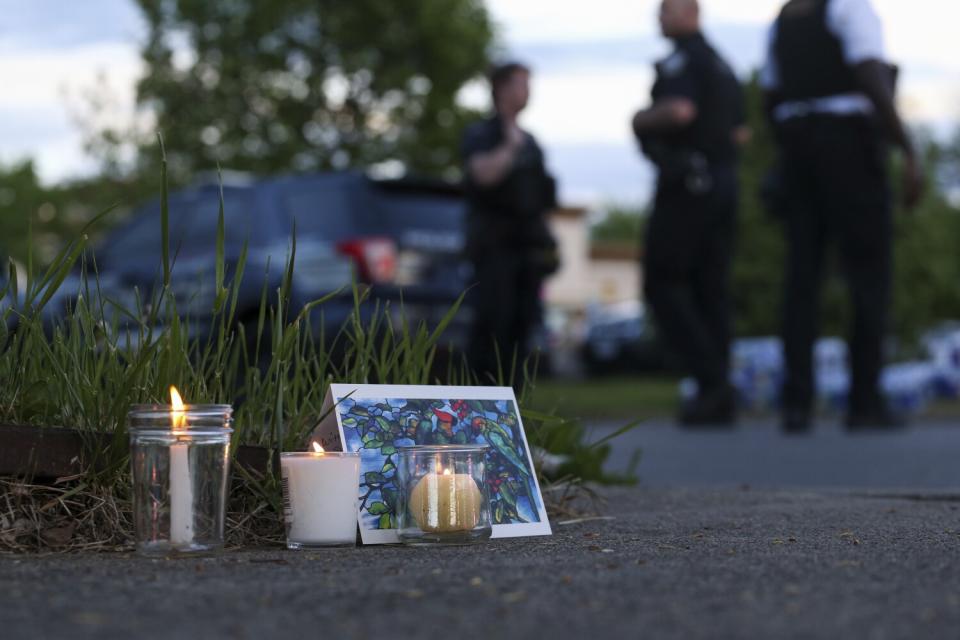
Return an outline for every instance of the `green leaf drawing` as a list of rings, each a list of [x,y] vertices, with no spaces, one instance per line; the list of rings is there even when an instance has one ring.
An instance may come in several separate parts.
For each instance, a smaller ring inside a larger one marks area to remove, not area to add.
[[[387,513],[383,513],[385,514],[381,515],[378,524],[378,529],[389,529],[393,528],[391,525],[391,516]]]
[[[494,524],[504,524],[504,503],[501,501],[497,501],[494,509],[493,520]]]
[[[391,511],[395,509],[398,503],[398,494],[396,490],[385,487],[381,489],[381,495],[386,504],[389,506]]]
[[[421,445],[427,444],[431,444],[432,425],[430,421],[426,420],[422,420],[418,425],[416,433],[416,442]]]
[[[485,419],[484,422],[484,430],[485,434],[495,432],[499,434],[508,442],[512,442],[512,436],[505,428],[496,421]]]
[[[525,463],[521,460],[512,446],[511,442],[503,437],[498,431],[491,431],[484,434],[490,445],[520,471],[523,475],[528,476],[530,475]]]
[[[485,411],[483,404],[479,401],[471,400],[466,402],[473,412],[477,413],[482,415]]]
[[[386,477],[382,473],[374,472],[366,472],[364,475],[366,484],[381,484],[387,481]]]
[[[378,501],[372,503],[368,508],[368,512],[372,515],[379,515],[389,513],[390,509],[388,505],[383,502]]]
[[[516,508],[517,502],[517,497],[514,491],[510,486],[510,482],[503,482],[499,487],[499,492],[504,501],[505,501]]]

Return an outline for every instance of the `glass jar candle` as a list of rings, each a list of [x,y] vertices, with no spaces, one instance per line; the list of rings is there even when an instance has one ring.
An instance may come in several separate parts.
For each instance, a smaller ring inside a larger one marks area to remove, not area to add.
[[[128,414],[133,492],[133,511],[137,551],[149,555],[195,554],[215,551],[223,548],[225,512],[229,473],[229,449],[231,434],[232,407],[228,405],[139,405],[131,408]]]
[[[398,534],[401,541],[410,544],[464,544],[488,539],[492,532],[489,497],[485,476],[487,445],[438,445],[402,447],[398,450],[398,479],[399,487]]]

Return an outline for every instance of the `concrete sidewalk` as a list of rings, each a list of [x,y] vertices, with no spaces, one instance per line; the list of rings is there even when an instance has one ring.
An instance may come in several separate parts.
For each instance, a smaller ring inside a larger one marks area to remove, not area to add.
[[[497,541],[474,547],[430,549],[372,547],[304,553],[269,550],[231,552],[214,559],[148,560],[119,554],[0,558],[0,635],[6,640],[26,638],[433,638],[866,638],[958,638],[960,618],[960,496],[936,493],[898,497],[840,492],[764,492],[748,490],[619,489],[606,491],[608,520],[558,526],[552,538]]]

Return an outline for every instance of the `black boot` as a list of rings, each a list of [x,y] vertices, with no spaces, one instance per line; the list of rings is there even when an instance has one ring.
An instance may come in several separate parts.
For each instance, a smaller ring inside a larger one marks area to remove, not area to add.
[[[811,413],[810,409],[797,407],[787,407],[783,409],[782,418],[782,428],[785,433],[793,435],[805,434],[810,431],[812,426]]]
[[[905,415],[891,410],[885,403],[881,402],[870,407],[864,408],[852,408],[846,419],[846,427],[849,432],[889,432],[902,430],[907,427],[907,420]]]
[[[736,423],[736,394],[733,388],[728,385],[721,385],[698,394],[694,400],[682,408],[679,418],[680,425],[688,427],[717,428],[730,428]]]

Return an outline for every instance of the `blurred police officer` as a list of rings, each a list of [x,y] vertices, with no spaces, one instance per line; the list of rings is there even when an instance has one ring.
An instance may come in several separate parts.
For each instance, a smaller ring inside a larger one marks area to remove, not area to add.
[[[785,229],[788,244],[783,332],[787,370],[783,396],[784,426],[789,432],[808,429],[814,394],[812,347],[818,332],[819,295],[826,243],[836,240],[850,291],[853,313],[850,344],[851,384],[847,422],[849,429],[898,426],[902,421],[885,407],[878,386],[882,360],[882,345],[890,301],[892,258],[892,210],[886,167],[886,141],[891,141],[902,150],[904,159],[904,196],[909,207],[921,196],[922,175],[915,154],[893,101],[895,72],[884,61],[885,55],[880,21],[869,0],[792,0],[786,3],[770,32],[768,59],[761,76],[769,111],[782,150]]]
[[[735,417],[735,396],[728,382],[730,317],[728,285],[737,209],[737,144],[745,136],[742,88],[731,69],[700,32],[699,6],[696,0],[663,0],[660,11],[661,32],[675,44],[675,52],[657,64],[651,106],[635,115],[632,126],[644,152],[657,166],[659,172],[654,208],[646,228],[644,260],[645,296],[655,315],[660,336],[698,383],[698,396],[680,411],[680,422],[692,425],[722,425],[732,423]]]
[[[543,153],[533,136],[521,129],[517,119],[528,103],[530,72],[523,64],[509,63],[495,67],[489,77],[495,114],[490,118],[468,127],[463,136],[462,148],[468,204],[467,252],[474,265],[474,286],[470,293],[475,318],[468,354],[470,365],[482,379],[501,372],[510,380],[529,355],[531,333],[541,322],[540,290],[545,277],[558,267],[556,244],[547,227],[546,214],[556,206],[555,183],[546,170]]]

